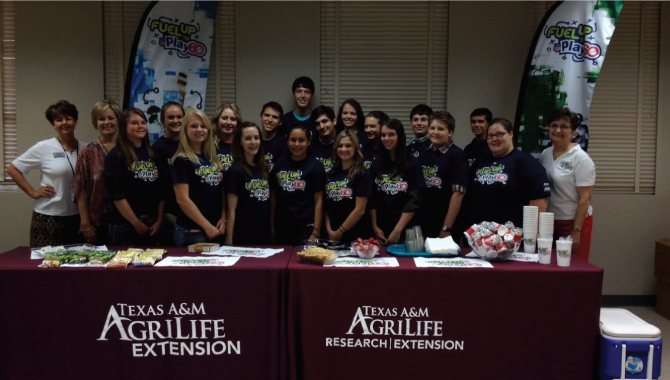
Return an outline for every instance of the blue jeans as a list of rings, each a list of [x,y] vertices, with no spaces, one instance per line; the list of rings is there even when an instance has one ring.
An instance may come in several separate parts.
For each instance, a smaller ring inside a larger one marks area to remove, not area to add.
[[[148,235],[139,235],[131,224],[114,224],[110,223],[108,233],[108,240],[110,245],[115,246],[155,247],[157,244],[156,238]]]
[[[209,240],[206,234],[201,230],[195,231],[191,231],[184,228],[176,224],[174,226],[174,238],[175,246],[186,246],[197,243],[208,242]]]

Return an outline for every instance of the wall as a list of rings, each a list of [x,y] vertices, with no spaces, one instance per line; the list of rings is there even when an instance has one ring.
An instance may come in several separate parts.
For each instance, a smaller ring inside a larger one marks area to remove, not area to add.
[[[18,122],[20,134],[19,151],[23,152],[37,141],[54,136],[42,114],[49,103],[66,97],[78,106],[82,114],[77,134],[82,140],[89,141],[96,136],[87,118],[90,107],[103,95],[101,9],[100,2],[52,3],[17,2],[17,47],[19,99]],[[454,114],[457,122],[456,143],[464,147],[471,138],[468,122],[469,112],[476,107],[487,106],[497,115],[513,118],[523,67],[532,37],[532,2],[451,2],[450,11],[448,110]],[[664,175],[670,171],[670,150],[662,148],[670,145],[670,112],[665,105],[670,104],[670,4],[663,4],[663,35],[659,87],[657,182],[655,195],[594,194],[595,219],[591,262],[605,269],[603,293],[613,295],[655,295],[653,272],[654,241],[669,236],[670,180]],[[293,103],[290,92],[291,82],[300,75],[310,75],[319,86],[319,7],[317,2],[237,2],[236,6],[237,100],[249,120],[256,120],[263,102],[275,99],[291,110]],[[0,200],[4,213],[0,226],[0,252],[21,245],[27,245],[31,200],[20,191],[0,193]]]

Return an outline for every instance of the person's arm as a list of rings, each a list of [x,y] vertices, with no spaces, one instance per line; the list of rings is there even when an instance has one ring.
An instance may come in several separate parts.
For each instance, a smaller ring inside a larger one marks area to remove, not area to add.
[[[56,195],[55,188],[50,185],[43,186],[36,190],[33,188],[21,172],[11,163],[7,171],[7,172],[17,185],[29,196],[34,199],[38,199],[42,197],[48,198],[52,198]]]
[[[114,204],[121,215],[135,228],[136,232],[140,235],[145,235],[149,231],[149,227],[148,227],[136,216],[134,212],[125,198],[118,200],[114,200]]]
[[[324,195],[323,191],[318,191],[314,193],[315,212],[314,213],[315,217],[314,222],[313,231],[309,239],[313,241],[319,238],[320,232],[321,223],[323,215],[323,199]]]
[[[387,240],[382,230],[378,227],[377,222],[377,217],[376,208],[375,210],[374,208],[369,210],[371,219],[371,221],[374,237],[378,240],[383,244],[385,245]]]
[[[97,231],[95,226],[91,222],[89,212],[89,207],[88,200],[85,195],[83,191],[77,194],[76,200],[80,215],[81,222],[80,223],[81,228],[81,232],[84,236],[87,242],[92,242],[96,241],[97,237]]]
[[[219,232],[219,235],[222,235],[226,233],[227,227],[227,197],[226,192],[222,190],[222,207],[221,218],[217,223],[215,227],[216,227]]]
[[[184,214],[195,223],[201,227],[210,240],[214,239],[219,233],[218,229],[209,222],[202,214],[193,201],[189,198],[189,185],[186,183],[174,183],[173,187],[175,192],[177,202]]]
[[[400,218],[395,227],[389,236],[384,245],[389,245],[396,244],[400,241],[400,236],[402,232],[410,221],[411,221],[415,214],[415,212],[403,212]]]
[[[542,198],[540,199],[530,200],[529,205],[532,206],[537,206],[538,208],[538,212],[546,212],[548,204],[548,198]]]
[[[236,194],[228,193],[227,197],[228,203],[227,201],[228,212],[227,219],[227,223],[226,245],[231,246],[233,245],[233,239],[234,229],[236,217],[236,209],[238,201],[238,198]]]
[[[338,239],[333,240],[340,240],[343,234],[347,231],[354,227],[363,216],[365,212],[368,201],[368,197],[356,197],[356,201],[354,210],[350,213],[346,220],[341,224],[335,232]]]
[[[334,231],[332,230],[330,221],[329,217],[329,213],[326,209],[326,211],[324,211],[325,217],[324,219],[326,231],[329,238],[330,239],[339,241],[341,237],[341,232],[338,236],[337,232],[339,231]]]
[[[444,224],[450,228],[452,228],[460,210],[462,203],[464,193],[459,191],[455,191],[452,195],[449,205],[448,211],[444,220]],[[442,238],[452,235],[450,231],[446,231],[440,230],[439,237]]]
[[[593,187],[589,186],[587,187],[577,187],[578,197],[579,199],[572,230],[571,234],[573,241],[573,248],[575,249],[579,248],[580,244],[580,232],[573,228],[582,228],[585,220],[587,216],[588,210],[592,195]]]

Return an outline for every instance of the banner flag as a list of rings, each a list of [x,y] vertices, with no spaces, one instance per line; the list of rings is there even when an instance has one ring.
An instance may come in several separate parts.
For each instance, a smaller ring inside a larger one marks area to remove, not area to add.
[[[159,117],[161,106],[169,101],[176,101],[184,106],[204,110],[211,48],[218,2],[194,1],[156,1],[148,6],[137,29],[127,73],[124,98],[124,107],[142,109],[148,120],[149,136],[153,144],[163,133]]]
[[[538,157],[550,142],[546,122],[554,110],[563,107],[568,107],[574,112],[582,114],[584,122],[578,127],[574,142],[579,143],[585,151],[588,145],[589,110],[596,82],[604,61],[607,49],[623,5],[623,1],[567,1],[556,3],[546,14],[537,30],[527,59],[517,105],[515,120],[515,136],[518,148]]]

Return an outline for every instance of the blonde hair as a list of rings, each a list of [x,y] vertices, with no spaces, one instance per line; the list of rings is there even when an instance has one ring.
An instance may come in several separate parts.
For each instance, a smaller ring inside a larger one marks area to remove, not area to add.
[[[241,125],[243,121],[242,115],[239,107],[234,103],[230,102],[224,102],[216,109],[214,114],[211,120],[211,124],[214,128],[216,132],[214,138],[215,144],[218,145],[220,141],[219,135],[220,133],[220,128],[218,122],[218,120],[222,112],[226,109],[231,109],[234,113],[237,120],[237,128]]]
[[[337,135],[333,147],[332,161],[333,165],[331,169],[328,173],[328,177],[335,173],[335,170],[342,167],[342,163],[337,153],[337,148],[341,141],[345,137],[350,139],[355,150],[352,165],[348,172],[348,178],[352,179],[358,174],[363,172],[363,165],[364,157],[361,151],[360,144],[357,134],[350,129],[345,129]]]
[[[185,114],[180,132],[179,146],[171,161],[172,165],[178,157],[186,157],[192,162],[199,165],[201,163],[199,158],[191,146],[187,133],[188,125],[191,121],[192,118],[200,118],[208,130],[208,134],[206,139],[203,143],[202,150],[202,154],[209,162],[217,167],[221,172],[225,171],[225,168],[218,158],[213,133],[212,126],[204,112],[188,107]]]
[[[107,100],[103,100],[96,103],[93,107],[91,113],[91,118],[93,127],[97,130],[97,121],[108,108],[111,108],[115,115],[117,119],[118,127],[120,127],[121,121],[121,111],[119,107],[115,102]]]

